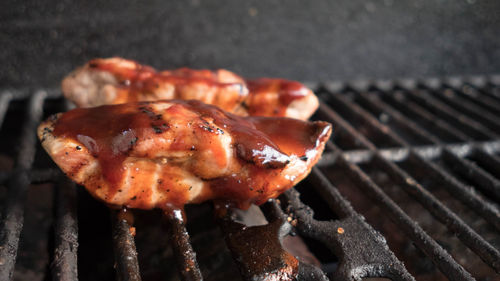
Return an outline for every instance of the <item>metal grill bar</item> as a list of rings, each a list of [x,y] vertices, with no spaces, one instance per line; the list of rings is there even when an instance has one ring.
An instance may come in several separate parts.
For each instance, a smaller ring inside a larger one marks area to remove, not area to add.
[[[196,255],[189,240],[189,235],[186,231],[183,212],[179,210],[175,210],[169,213],[165,213],[165,216],[171,236],[172,247],[177,260],[178,265],[182,281],[202,281],[203,278],[196,259]]]
[[[12,178],[10,178],[8,194],[8,199],[6,203],[0,228],[0,280],[11,280],[13,276],[14,267],[16,259],[20,233],[22,229],[24,220],[24,204],[27,191],[30,182],[28,176],[28,170],[32,165],[35,153],[35,148],[36,140],[35,136],[36,128],[42,116],[42,108],[43,102],[46,96],[46,92],[38,91],[29,100],[27,111],[28,116],[22,128],[22,133],[20,143],[20,150],[16,158],[15,171]]]
[[[317,115],[326,117],[323,119],[332,120],[336,120],[336,126],[341,128],[341,130],[347,133],[354,141],[358,143],[365,148],[371,149],[375,149],[374,144],[369,141],[366,137],[361,134],[356,130],[345,120],[339,115],[330,108],[322,103],[320,104]]]
[[[387,126],[378,121],[377,119],[372,117],[369,113],[358,105],[354,103],[349,100],[343,95],[332,95],[332,97],[338,101],[344,106],[349,109],[350,112],[358,116],[362,119],[373,128],[381,134],[385,135],[386,137],[399,146],[403,146],[404,147],[409,145],[408,142],[403,139]]]
[[[497,77],[492,77],[487,81],[486,85],[482,88],[481,92],[499,102],[500,102],[500,79],[498,74]]]
[[[0,129],[3,123],[4,119],[4,118],[8,108],[9,104],[12,99],[12,94],[9,92],[3,92],[0,96]]]
[[[415,91],[407,91],[406,93],[408,98],[410,98],[424,107],[437,116],[456,126],[456,128],[460,128],[475,139],[482,140],[486,140],[496,138],[498,138],[498,136],[478,122],[471,119],[467,116],[453,109],[434,98],[425,90],[419,90]]]
[[[467,272],[457,263],[433,240],[428,236],[424,239],[434,241],[432,247],[426,249],[424,248],[429,246],[428,242],[422,243],[422,234],[417,237],[410,234],[420,231],[425,233],[422,229],[417,229],[411,224],[412,220],[408,217],[402,220],[402,214],[406,215],[380,188],[373,183],[369,177],[356,166],[347,162],[349,161],[342,156],[339,159],[340,162],[344,161],[344,164],[355,174],[358,179],[364,177],[369,181],[364,181],[365,185],[365,188],[368,188],[374,198],[376,198],[378,202],[383,204],[385,208],[389,208],[391,212],[394,216],[392,216],[398,225],[404,224],[407,233],[416,243],[433,261],[441,270],[457,280],[463,280],[466,278],[473,279],[468,272]],[[443,251],[441,254],[446,256],[447,262],[439,264],[444,260],[442,256],[438,258],[429,255],[436,254],[436,247]],[[380,127],[375,124],[379,122],[368,114],[363,117],[373,119],[372,124],[380,129]],[[385,161],[382,157],[375,154],[376,157]],[[348,106],[350,102],[347,102],[343,105]],[[415,241],[415,239],[420,239],[420,241]],[[451,262],[453,265],[449,266]]]
[[[329,89],[321,89],[320,96],[336,107],[340,115],[326,105],[321,105],[316,117],[332,120],[337,128],[336,138],[348,149],[343,151],[331,142],[326,145],[330,151],[325,154],[321,163],[322,168],[334,164],[348,171],[348,175],[379,205],[408,237],[452,280],[473,280],[472,276],[425,232],[360,169],[357,163],[372,163],[398,183],[437,218],[458,235],[462,241],[499,273],[500,253],[474,231],[395,163],[403,161],[414,169],[425,169],[427,177],[438,183],[496,228],[500,228],[498,207],[476,193],[474,188],[465,185],[431,160],[442,160],[461,176],[483,188],[486,194],[492,194],[498,200],[499,180],[493,176],[499,172],[499,158],[491,154],[500,151],[500,141],[496,132],[500,127],[498,118],[500,95],[496,85],[490,83],[485,88],[465,87],[445,93],[429,88],[413,91],[403,87],[399,93],[365,84],[373,93],[367,94],[348,86],[338,90],[348,95],[332,95]],[[414,280],[387,247],[383,238],[367,225],[318,168],[314,168],[307,181],[341,219],[327,222],[315,220],[311,210],[301,202],[296,191],[291,190],[283,196],[288,211],[298,219],[297,230],[302,235],[317,240],[341,257],[341,265],[333,276],[341,280],[353,280],[347,269],[358,268],[358,277],[388,277],[394,280]],[[9,236],[16,243],[9,252],[0,247],[0,277],[12,277],[19,236],[22,226],[22,206],[29,182],[55,181],[60,173],[53,169],[31,169],[34,152],[34,133],[42,109],[33,105],[36,95],[30,98],[28,109],[29,117],[22,133],[22,151],[17,155],[16,168],[13,172],[0,172],[0,183],[10,180],[9,197],[13,186],[23,186],[12,204],[18,229],[7,232],[8,211],[0,229],[0,238]],[[55,280],[77,279],[76,243],[77,231],[74,197],[65,193],[74,188],[65,184],[56,186],[57,205],[54,261],[52,263],[52,273]],[[134,239],[130,232],[131,223],[112,214],[114,248],[116,256],[117,276],[118,280],[140,280]],[[203,280],[181,214],[174,213],[166,217],[174,252],[178,261],[182,280]],[[326,280],[325,274],[315,267],[299,262],[297,280]],[[29,91],[16,95],[9,93],[0,97],[0,125],[3,120],[10,101],[29,97]],[[282,220],[284,215],[275,201],[261,207],[270,222]],[[382,254],[380,260],[372,260],[352,250],[367,242],[363,240],[373,240],[368,248]],[[5,255],[14,258],[6,275],[3,263]],[[60,96],[56,90],[39,98],[42,105],[44,98]],[[342,235],[336,232],[339,226],[347,231]],[[24,151],[26,147],[32,150],[30,158]],[[366,271],[366,264],[372,264],[371,271]],[[32,133],[26,133],[26,127],[31,127]],[[443,83],[438,82],[436,86],[442,89]],[[359,131],[352,124],[361,126]],[[472,139],[484,141],[472,143]],[[25,167],[18,163],[29,163]],[[472,161],[479,163],[479,168]],[[483,115],[481,109],[487,110]]]
[[[353,104],[346,100],[346,98],[341,95],[329,95],[327,98],[327,102],[336,110],[342,113],[344,119],[349,118],[350,121],[356,121],[354,125],[363,126],[363,129],[366,130],[365,137],[377,146],[382,147],[394,147],[407,146],[408,144],[402,139],[394,134],[388,127],[377,122],[372,118],[367,117],[369,114],[358,106]]]
[[[76,185],[67,178],[58,170],[51,169],[43,171],[45,173],[37,174],[30,173],[29,176],[32,183],[37,181],[44,177],[51,177],[52,180],[58,182],[55,186],[55,204],[56,213],[54,230],[55,238],[55,243],[53,259],[51,262],[52,280],[78,280],[77,256],[78,242],[77,196],[76,193]],[[67,105],[63,109],[68,110]]]
[[[363,114],[363,118],[367,119],[371,119],[371,124],[378,127],[381,130],[385,130],[384,125],[380,124],[380,122],[375,118],[367,113]],[[426,133],[425,131],[416,124],[413,124],[412,129],[417,131],[421,134]],[[360,108],[356,105],[351,103],[344,98],[344,101],[346,105],[350,105],[351,106],[351,110],[355,110],[356,108]],[[403,116],[398,117],[403,119],[401,120],[403,124],[412,124],[412,121],[408,119]],[[393,112],[393,111],[389,106],[388,108],[384,108],[389,112]],[[362,94],[358,93],[357,92],[357,96],[363,96]],[[395,134],[389,134],[391,137]],[[365,95],[365,100],[368,99]],[[396,138],[395,141],[399,141]]]
[[[427,208],[435,217],[446,225],[451,230],[456,233],[459,238],[488,264],[500,273],[500,253],[492,246],[474,231],[457,216],[426,190],[405,172],[398,167],[393,163],[376,154],[374,159],[375,163],[381,166],[393,179],[404,187],[406,192],[419,200],[421,204]],[[354,111],[360,115],[372,125],[383,131],[387,129],[377,119],[367,113],[363,112],[357,105],[351,103],[338,95],[331,96],[338,96],[339,100],[343,99],[343,105]],[[395,134],[387,134],[392,138]],[[397,138],[393,140],[400,142]]]
[[[57,178],[61,173],[59,169],[49,168],[45,168],[41,169],[32,169],[28,172],[28,176],[30,180],[30,182],[35,183],[42,183],[50,181],[56,180]],[[0,184],[4,184],[12,177],[14,172],[8,171],[4,172],[0,172]]]
[[[456,91],[462,98],[467,99],[467,101],[474,104],[488,109],[491,113],[496,114],[500,113],[500,99],[491,94],[491,91],[486,91],[478,89],[475,85],[467,84],[460,89],[456,89]]]
[[[27,99],[31,97],[33,93],[32,89],[30,88],[4,88],[2,89],[6,89],[1,92],[3,94],[11,95],[11,101],[18,101]],[[45,93],[45,99],[49,99],[61,97],[61,93],[60,89],[56,88],[44,88],[38,91],[40,91],[46,92]]]
[[[473,149],[489,150],[492,154],[500,150],[500,141],[489,141],[485,142],[474,142],[462,144],[442,144],[437,146],[433,145],[415,146],[404,148],[395,148],[379,149],[376,151],[366,149],[360,150],[343,151],[342,153],[348,161],[357,164],[369,162],[377,152],[383,157],[389,161],[398,162],[404,161],[412,151],[414,152],[424,159],[429,160],[434,160],[440,157],[445,149],[460,157],[466,157],[474,153]],[[336,151],[329,151],[324,153],[321,160],[317,165],[323,167],[333,164],[339,155],[340,152]]]
[[[56,179],[57,177],[61,175],[61,173],[59,169],[48,168],[46,169],[32,169],[29,174],[29,177],[32,183],[41,183],[48,182],[48,181]]]
[[[449,228],[461,241],[498,272],[500,272],[500,252],[496,249],[473,230],[459,217],[438,200],[429,192],[424,188],[414,179],[400,168],[393,163],[388,161],[377,155],[374,159],[374,163],[380,167],[410,195],[418,200],[430,213]]]
[[[473,154],[474,160],[478,161],[479,162],[485,166],[490,170],[491,170],[493,174],[500,175],[500,158],[494,155],[486,153],[486,152],[481,149],[476,149]]]
[[[385,277],[400,281],[415,280],[406,270],[403,265],[388,248],[386,242],[379,233],[374,231],[352,208],[348,202],[342,197],[338,191],[317,168],[313,168],[311,174],[308,178],[313,188],[325,199],[332,211],[336,212],[340,219],[333,221],[320,221],[313,219],[313,211],[300,201],[298,192],[293,189],[286,191],[283,196],[291,211],[297,218],[298,222],[296,227],[300,234],[320,241],[339,257],[343,261],[332,276],[332,280],[358,280],[369,277]],[[375,256],[369,253],[378,253]],[[363,249],[358,251],[355,249]]]
[[[416,153],[414,149],[410,154],[409,157],[405,155],[405,159],[419,161],[412,166],[423,168],[432,176],[434,180],[444,183],[444,185],[449,191],[452,194],[458,198],[482,216],[493,225],[500,230],[500,214],[497,208],[476,195],[476,194],[471,188],[467,188],[439,167],[424,159],[421,155],[423,153]],[[379,103],[374,105],[379,107],[380,112],[386,112],[393,117],[398,118],[401,124],[412,124],[412,122],[412,121],[403,116],[394,115],[394,110],[388,106]],[[419,132],[423,135],[426,132],[416,124],[413,124],[411,129]],[[375,98],[371,98],[361,93],[357,93],[366,101],[371,101],[376,100],[375,95],[371,96]],[[478,149],[476,151],[488,159],[489,155]],[[388,161],[387,157],[381,152],[379,155],[383,156]],[[446,153],[451,153],[449,150],[445,149]],[[432,135],[428,135],[438,142]],[[458,150],[464,151],[464,148]],[[390,155],[395,153],[387,153]],[[441,153],[437,156],[440,157]]]
[[[496,229],[500,231],[500,212],[497,207],[488,202],[482,197],[480,197],[472,187],[466,186],[435,164],[424,159],[416,153],[411,153],[407,160],[413,163],[414,166],[424,170],[427,175],[435,181],[441,184],[451,194],[467,205],[473,210],[479,214],[486,220],[493,225]]]
[[[346,218],[352,216],[356,216],[357,214],[352,207],[348,201],[344,199],[340,193],[338,192],[337,188],[332,185],[321,171],[317,168],[313,168],[309,181],[310,180],[314,189],[319,193],[326,202],[332,211],[336,214],[341,218]]]
[[[232,211],[228,207],[221,204],[215,204],[215,211],[217,218],[219,224],[224,233],[226,243],[237,264],[244,279],[249,281],[258,280],[294,280],[298,277],[299,269],[299,263],[297,259],[289,253],[285,251],[281,245],[282,240],[290,231],[291,225],[286,222],[283,214],[279,208],[271,205],[273,203],[268,203],[263,209],[269,222],[268,224],[247,227],[243,224],[236,222],[232,216]]]
[[[60,183],[56,188],[56,201],[55,240],[54,257],[51,266],[53,280],[78,280],[77,261],[78,237],[78,229],[76,205],[76,186],[69,179],[61,177]]]
[[[446,122],[434,116],[419,105],[409,100],[405,100],[403,91],[397,91],[391,95],[383,92],[380,98],[404,115],[409,116],[410,119],[420,120],[432,133],[440,138],[444,142],[456,142],[473,141],[470,137],[450,125]]]
[[[492,196],[498,201],[500,201],[500,182],[492,176],[469,161],[459,157],[452,153],[444,151],[443,156],[443,160],[447,162],[451,167],[453,169],[476,184],[476,186]]]
[[[52,262],[52,268],[53,280],[78,280],[77,267],[78,230],[76,212],[76,186],[72,183],[67,183],[56,187],[56,231],[56,242],[54,258]],[[113,230],[113,239],[115,255],[117,275],[117,280],[141,280],[134,239],[130,233],[130,226],[127,220],[122,219],[112,211],[111,219]],[[61,175],[60,171],[51,168],[42,170],[32,170],[31,177],[31,182],[39,182],[56,181]]]
[[[358,101],[366,106],[370,106],[372,108],[377,111],[377,114],[385,114],[389,115],[391,119],[400,129],[405,131],[409,135],[417,139],[419,143],[436,144],[440,143],[439,139],[435,136],[428,132],[422,129],[419,125],[408,119],[403,115],[379,99],[375,93],[371,95],[362,92],[358,93],[357,97],[359,97]]]
[[[115,253],[116,268],[117,280],[122,281],[139,281],[141,280],[134,238],[131,233],[131,229],[133,222],[133,215],[128,210],[111,210],[112,233],[114,253]]]
[[[62,178],[59,170],[50,168],[42,170],[28,170],[29,178],[31,183],[41,183],[49,181],[59,181],[55,188],[55,201],[57,202],[55,214],[54,239],[55,244],[53,258],[51,262],[51,271],[53,280],[78,280],[77,263],[78,233],[78,229],[76,209],[76,196],[75,185],[65,178]],[[14,97],[8,92],[5,96],[0,97],[0,101],[4,101],[0,104],[2,121],[8,106],[4,102],[8,103]],[[7,179],[15,177],[15,173],[6,172],[2,174],[1,179],[2,183]],[[20,99],[17,94],[15,99]],[[49,97],[45,92],[45,98]],[[39,103],[40,106],[44,103]],[[28,108],[28,111],[32,108]]]
[[[455,281],[470,280],[476,280],[460,265],[433,239],[413,220],[391,199],[373,182],[371,178],[362,171],[357,165],[350,163],[341,156],[338,163],[343,167],[346,168],[349,174],[359,185],[389,216],[404,232],[432,261],[450,280]]]
[[[401,126],[408,126],[409,129],[422,136],[423,136],[435,144],[439,144],[440,147],[444,146],[438,138],[415,123],[410,119],[403,115],[398,112],[390,106],[381,101],[376,94],[369,96],[363,93],[357,93],[357,98],[358,96],[362,104],[371,103],[371,107],[376,107],[379,112],[389,114],[392,118],[396,119]],[[498,166],[499,161],[495,162],[492,155],[485,153],[478,149],[478,153],[482,153],[480,158],[486,158],[490,167]],[[458,148],[458,150],[463,151],[470,151],[470,149],[466,149],[465,148]],[[475,145],[470,146],[468,143],[463,146],[476,147]],[[413,146],[417,151],[421,148]],[[464,157],[463,152],[461,152],[461,157]],[[492,146],[486,145],[490,147],[495,147],[495,145]],[[492,150],[486,147],[484,148],[486,149]],[[498,169],[498,173],[500,173],[500,169]],[[448,144],[448,148],[451,149],[451,148]],[[379,91],[376,87],[375,89]]]
[[[443,91],[432,91],[433,97],[440,99],[444,103],[448,104],[452,106],[456,109],[467,114],[476,120],[480,121],[486,127],[492,130],[497,133],[500,132],[500,119],[492,114],[486,109],[475,105],[458,96],[457,92],[451,89],[447,89]]]
[[[489,93],[491,97],[495,98],[496,100],[500,102],[500,84],[498,83],[500,81],[497,81],[497,83],[496,84],[490,81],[488,84],[488,89],[491,90],[487,93]]]

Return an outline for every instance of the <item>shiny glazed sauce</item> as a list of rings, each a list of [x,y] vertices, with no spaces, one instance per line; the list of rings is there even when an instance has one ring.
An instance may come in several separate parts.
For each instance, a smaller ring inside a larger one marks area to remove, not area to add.
[[[296,178],[304,175],[308,170],[304,169],[288,177],[282,174],[284,167],[271,167],[263,168],[253,165],[248,168],[249,173],[246,175],[237,174],[219,178],[213,180],[212,185],[219,198],[225,199],[233,205],[239,208],[245,209],[249,207],[251,203],[259,205],[266,202],[269,198],[278,196],[282,192],[291,187],[295,182]],[[326,142],[330,135],[331,131],[331,125],[326,122],[308,122],[300,120],[288,118],[264,117],[245,117],[254,125],[256,129],[264,133],[285,155],[297,157],[309,166],[314,165],[309,162],[320,154],[319,148],[321,144]]]
[[[253,80],[248,80],[246,81],[249,91],[249,95],[246,102],[249,107],[249,114],[259,116],[259,115],[266,116],[272,115],[277,116],[286,116],[286,110],[293,101],[303,98],[309,94],[309,89],[299,82],[284,79],[274,78],[260,78]],[[277,93],[277,97],[267,98],[263,99],[263,95]]]
[[[262,78],[245,81],[234,74],[233,79],[238,80],[231,83],[224,83],[219,80],[218,71],[204,70],[197,70],[186,68],[158,72],[154,68],[131,61],[132,66],[125,66],[112,62],[96,59],[89,62],[89,67],[95,69],[112,73],[119,81],[117,88],[122,89],[116,103],[120,103],[147,100],[155,98],[154,94],[167,84],[174,86],[175,95],[171,98],[190,99],[195,98],[207,103],[215,104],[225,110],[233,111],[242,103],[247,106],[248,114],[255,116],[286,116],[286,110],[291,103],[310,94],[310,90],[299,82],[276,78]],[[213,99],[205,95],[207,89],[223,90]],[[239,93],[235,93],[235,85],[239,85]],[[205,88],[196,88],[203,84]],[[249,91],[247,95],[246,86]]]
[[[226,132],[231,135],[234,155],[242,165],[247,167],[248,174],[232,174],[228,176],[204,180],[210,185],[215,198],[228,200],[243,208],[250,203],[263,203],[274,187],[269,184],[289,162],[291,156],[296,155],[306,162],[309,151],[315,151],[319,144],[330,132],[330,125],[325,122],[308,122],[286,118],[264,117],[242,117],[224,112],[216,107],[197,101],[170,100],[157,102],[144,102],[102,106],[93,108],[78,108],[62,114],[56,122],[53,134],[57,137],[62,137],[75,140],[85,147],[99,162],[104,180],[108,182],[112,193],[119,190],[125,172],[124,162],[130,155],[136,145],[146,139],[172,136],[166,133],[173,129],[167,120],[169,115],[183,114],[187,111],[196,113],[192,129],[196,137],[209,138],[211,134],[222,134]],[[209,143],[203,143],[198,147],[193,147],[179,135],[172,143],[171,149],[197,151],[211,148]],[[169,193],[170,204],[180,208],[186,203],[188,190],[184,190],[182,194]],[[168,103],[173,105],[159,112],[154,111],[152,105],[156,103]],[[175,185],[175,179],[169,178],[168,171],[162,179],[164,185]],[[218,165],[225,165],[222,153],[213,153]],[[165,165],[178,170],[175,163],[166,162]],[[208,118],[213,121],[214,126],[207,123]],[[82,148],[77,146],[77,150]]]
[[[236,93],[234,89],[239,89],[239,92],[231,100],[224,99],[224,103],[218,103],[217,105],[227,110],[233,109],[235,105],[241,102],[245,98],[246,93],[243,80],[239,83],[235,81],[230,83],[220,82],[216,71],[206,70],[197,70],[186,68],[182,68],[170,71],[164,71],[158,72],[152,67],[140,64],[136,62],[134,67],[124,67],[118,64],[111,62],[104,62],[99,59],[89,61],[89,67],[103,71],[110,72],[118,79],[120,84],[118,87],[123,90],[126,97],[122,98],[124,101],[131,102],[144,100],[144,95],[153,93],[166,84],[174,85],[176,94],[175,98],[182,98],[180,92],[185,92],[191,94],[196,89],[190,89],[194,84],[201,85],[214,89],[228,89],[232,94]],[[226,92],[223,94],[230,94]]]

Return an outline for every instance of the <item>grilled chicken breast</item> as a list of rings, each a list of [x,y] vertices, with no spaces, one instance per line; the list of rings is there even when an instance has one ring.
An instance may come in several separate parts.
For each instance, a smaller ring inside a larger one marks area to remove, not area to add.
[[[151,101],[165,99],[196,99],[208,104],[213,104],[224,110],[243,116],[251,115],[256,116],[272,116],[289,117],[303,120],[307,120],[318,107],[318,100],[312,91],[300,83],[288,80],[264,78],[246,81],[237,75],[227,70],[194,70],[186,68],[170,71],[164,71],[158,72],[152,68],[133,61],[120,58],[111,58],[107,59],[95,59],[69,74],[62,82],[62,90],[66,98],[72,101],[79,107],[90,107],[109,104],[118,104],[139,101]]]
[[[237,109],[248,93],[244,80],[235,74],[226,70],[194,70],[183,68],[171,71],[158,72],[151,67],[140,64],[134,61],[120,58],[111,58],[107,59],[94,59],[82,67],[77,69],[62,80],[62,90],[65,97],[72,101],[79,107],[91,107],[110,104],[118,104],[139,101],[151,101],[165,99],[181,99],[185,100],[194,99],[217,106],[226,111],[232,111]]]
[[[287,118],[265,117],[240,117],[223,111],[219,108],[196,101],[168,100],[170,101],[143,102],[75,109],[68,112],[54,115],[39,126],[38,135],[44,148],[60,168],[74,181],[85,186],[93,196],[111,205],[145,209],[156,208],[180,208],[188,203],[197,203],[212,199],[221,199],[240,208],[247,208],[251,203],[260,204],[270,198],[275,197],[304,178],[318,160],[331,133],[331,124],[322,121],[310,122]]]
[[[249,94],[244,102],[245,107],[247,111],[247,115],[256,116],[283,116],[303,120],[307,120],[315,112],[319,105],[318,99],[312,91],[299,82],[282,79],[272,78],[262,78],[253,80],[247,80],[247,86],[249,90]]]

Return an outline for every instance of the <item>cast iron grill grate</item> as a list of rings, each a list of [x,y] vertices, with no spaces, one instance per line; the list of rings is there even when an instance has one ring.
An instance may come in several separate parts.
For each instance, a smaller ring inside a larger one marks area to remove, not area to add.
[[[413,280],[420,273],[410,265],[406,255],[399,250],[389,232],[395,232],[415,247],[423,258],[450,280],[474,280],[489,276],[495,279],[500,270],[500,211],[500,86],[499,79],[482,77],[468,80],[461,79],[362,83],[331,83],[313,85],[322,101],[321,107],[313,118],[333,122],[336,136],[328,144],[323,158],[304,183],[260,207],[269,224],[249,227],[237,222],[233,211],[215,206],[215,217],[243,280],[345,280],[360,280],[366,277],[385,277],[394,280]],[[36,138],[36,128],[43,116],[67,109],[46,106],[56,100],[61,100],[59,91],[4,90],[0,98],[0,126],[9,127],[20,125],[17,136],[2,133],[2,137],[19,146],[12,165],[0,171],[0,183],[6,187],[0,234],[0,280],[12,280],[24,219],[26,197],[32,183],[52,183],[55,193],[53,233],[47,274],[54,280],[78,280],[78,234],[77,195],[74,184],[65,179],[54,166],[37,165],[36,154],[41,149]],[[116,279],[121,280],[141,280],[137,251],[131,229],[132,220],[122,211],[111,211],[112,242],[115,256]],[[172,250],[178,264],[180,280],[203,280],[182,214],[164,215]],[[321,269],[294,258],[281,247],[284,236],[296,233],[305,239],[315,240],[328,249],[337,259],[333,266],[323,265]],[[21,108],[22,118],[9,118],[11,123],[23,118],[23,124],[6,124],[5,116],[13,106]],[[470,267],[463,255],[473,255],[486,270],[481,273]],[[327,209],[320,210],[316,204],[305,202],[305,191],[322,200]],[[442,240],[431,228],[441,226],[450,238]],[[410,205],[427,214],[432,224],[416,216]],[[464,248],[450,249],[453,238]],[[470,217],[484,222],[480,229],[472,222]],[[357,200],[360,193],[370,201]],[[326,220],[319,213],[330,213]],[[392,225],[388,232],[385,222]],[[406,261],[407,269],[400,260]]]

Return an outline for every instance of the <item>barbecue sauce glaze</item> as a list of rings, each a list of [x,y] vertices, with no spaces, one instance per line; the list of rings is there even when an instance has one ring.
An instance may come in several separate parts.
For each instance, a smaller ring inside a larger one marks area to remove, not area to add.
[[[245,102],[248,108],[248,114],[254,116],[286,116],[286,110],[293,101],[303,98],[310,93],[309,89],[299,82],[276,78],[261,78],[253,80],[247,80],[246,82],[250,93]],[[265,98],[262,96],[268,96]]]
[[[229,93],[222,93],[227,97],[211,102],[202,99],[203,102],[213,104],[227,111],[238,111],[239,103],[246,107],[247,115],[256,116],[286,116],[286,111],[289,105],[295,100],[303,98],[310,94],[310,90],[299,82],[275,78],[262,78],[231,83],[220,83],[217,75],[217,71],[182,68],[176,70],[157,72],[154,68],[131,61],[135,67],[124,67],[98,58],[89,62],[89,67],[95,69],[112,73],[119,81],[119,96],[114,104],[146,100],[148,93],[153,93],[164,83],[174,84],[177,92],[194,91],[188,88],[195,84],[202,84],[209,89],[233,89],[239,85],[240,95],[228,100]],[[178,93],[175,98],[182,98]],[[246,91],[245,84],[249,92]]]
[[[133,67],[124,67],[119,64],[99,59],[95,59],[89,62],[89,67],[94,69],[111,73],[118,79],[118,96],[114,104],[150,100],[154,97],[153,93],[159,89],[161,85],[170,84],[175,88],[173,98],[185,99],[184,95],[190,96],[195,92],[221,91],[222,97],[215,97],[215,100],[209,100],[209,96],[200,97],[200,101],[216,105],[225,110],[232,110],[241,103],[248,93],[244,85],[244,80],[232,74],[231,82],[221,82],[219,75],[221,70],[216,71],[206,70],[196,70],[187,68],[183,68],[158,72],[152,67],[132,61]],[[235,91],[239,93],[234,95]]]
[[[328,138],[332,126],[325,122],[308,122],[286,118],[262,117],[241,117],[226,113],[214,106],[204,104],[198,101],[188,101],[172,100],[166,102],[174,104],[161,112],[154,112],[151,106],[154,102],[144,102],[75,109],[61,115],[55,124],[53,133],[55,137],[69,138],[75,140],[87,149],[100,164],[102,176],[109,186],[109,198],[119,192],[125,169],[123,162],[132,155],[136,145],[142,141],[154,138],[162,138],[165,132],[172,129],[162,115],[185,114],[186,110],[197,114],[191,125],[193,133],[210,138],[210,134],[222,134],[226,132],[231,134],[234,156],[242,165],[246,165],[249,171],[246,175],[236,174],[221,177],[204,179],[207,189],[198,201],[210,199],[221,199],[240,208],[246,208],[252,203],[260,204],[289,188],[295,179],[294,175],[287,176],[287,182],[280,187],[270,186],[269,181],[280,174],[293,157],[300,157],[300,161],[306,162],[320,153],[316,148]],[[188,199],[189,186],[177,185],[178,179],[166,172],[158,184],[169,193],[164,204],[155,207],[166,209],[182,208]],[[197,148],[191,145],[189,140],[180,136],[171,143],[170,150],[187,151],[201,151],[214,148],[208,143],[199,143]],[[141,198],[136,198],[129,206],[137,208],[147,208],[148,195]],[[225,158],[215,149],[213,153],[217,165],[225,166]],[[170,170],[180,169],[179,164],[166,162]],[[205,118],[210,118],[215,126],[208,125]],[[77,145],[76,150],[83,149]],[[152,172],[144,170],[145,174]],[[146,200],[142,205],[140,200]]]

